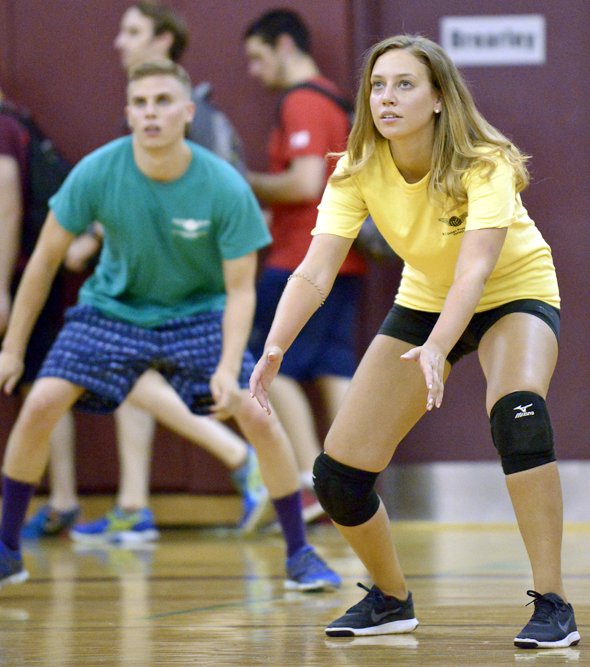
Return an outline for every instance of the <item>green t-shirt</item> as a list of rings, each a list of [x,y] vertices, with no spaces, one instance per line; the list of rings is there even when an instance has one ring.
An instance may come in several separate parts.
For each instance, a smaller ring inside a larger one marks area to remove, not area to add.
[[[225,296],[222,261],[239,258],[269,244],[270,236],[255,198],[249,186],[235,169],[207,150],[191,142],[187,142],[193,154],[192,161],[184,174],[175,181],[161,182],[148,178],[138,169],[133,156],[131,137],[124,137],[108,144],[88,155],[74,168],[57,194],[50,199],[50,206],[61,226],[78,236],[95,220],[104,225],[105,239],[97,267],[80,291],[79,302],[93,306],[107,316],[148,328],[158,327],[172,319],[204,312],[224,310]]]

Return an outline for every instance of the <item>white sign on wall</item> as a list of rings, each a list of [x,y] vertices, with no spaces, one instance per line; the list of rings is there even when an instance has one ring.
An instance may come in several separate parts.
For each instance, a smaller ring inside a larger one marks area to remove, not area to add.
[[[528,15],[491,15],[469,16],[443,16],[440,21],[440,43],[457,66],[534,65],[546,63],[546,25],[545,16],[537,14]]]

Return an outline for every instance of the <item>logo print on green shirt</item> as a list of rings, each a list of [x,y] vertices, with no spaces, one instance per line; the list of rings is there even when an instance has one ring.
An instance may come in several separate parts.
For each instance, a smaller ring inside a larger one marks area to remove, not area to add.
[[[195,239],[207,235],[211,224],[210,220],[183,219],[173,218],[171,223],[177,227],[173,229],[172,233],[187,239]]]

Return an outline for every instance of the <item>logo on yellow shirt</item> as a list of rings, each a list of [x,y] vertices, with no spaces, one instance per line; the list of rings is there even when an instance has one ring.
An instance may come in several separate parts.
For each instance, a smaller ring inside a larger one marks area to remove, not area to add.
[[[452,228],[450,231],[442,232],[443,236],[452,235],[457,235],[465,232],[464,225],[467,218],[467,212],[465,212],[460,215],[453,215],[449,217],[444,217],[437,219],[442,223]]]

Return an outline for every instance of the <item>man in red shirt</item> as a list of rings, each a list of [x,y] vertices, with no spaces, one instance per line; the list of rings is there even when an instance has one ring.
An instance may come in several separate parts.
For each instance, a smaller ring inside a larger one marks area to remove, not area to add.
[[[310,36],[307,27],[295,12],[285,10],[269,11],[249,26],[245,33],[245,48],[250,74],[268,88],[282,92],[276,123],[271,132],[268,147],[269,173],[248,172],[247,177],[256,195],[269,211],[273,240],[257,290],[258,304],[250,346],[254,354],[260,356],[280,296],[290,274],[297,268],[308,248],[320,198],[335,162],[326,158],[327,153],[345,149],[350,122],[337,86],[322,75],[310,52]],[[304,486],[311,489],[311,473],[315,459],[321,449],[313,411],[301,383],[314,383],[320,392],[327,418],[332,420],[357,364],[355,335],[361,280],[366,268],[363,258],[353,250],[343,265],[327,303],[315,314],[286,355],[279,376],[273,384],[271,400],[295,447]],[[321,510],[318,503],[305,515],[308,519]]]

